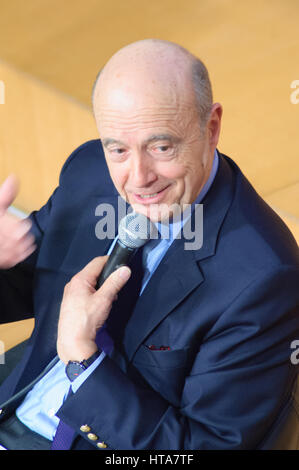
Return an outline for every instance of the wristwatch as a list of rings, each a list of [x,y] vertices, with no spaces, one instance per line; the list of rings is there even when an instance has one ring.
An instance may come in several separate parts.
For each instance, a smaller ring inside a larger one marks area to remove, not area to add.
[[[81,361],[82,362],[73,361],[69,361],[66,366],[65,372],[69,380],[72,382],[91,365],[95,360],[100,355],[101,351],[96,351],[89,359]]]

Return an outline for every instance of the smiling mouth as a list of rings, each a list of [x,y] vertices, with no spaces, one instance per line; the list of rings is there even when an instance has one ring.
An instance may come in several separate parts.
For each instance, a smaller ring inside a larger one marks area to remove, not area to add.
[[[148,203],[152,202],[156,202],[164,197],[164,194],[169,187],[171,185],[168,185],[160,191],[148,194],[143,193],[143,194],[134,193],[135,200],[136,200],[139,202]]]
[[[137,195],[143,199],[154,197],[158,195],[160,193],[158,192],[150,194],[148,194],[144,195],[146,194],[143,195],[139,194],[141,195]]]

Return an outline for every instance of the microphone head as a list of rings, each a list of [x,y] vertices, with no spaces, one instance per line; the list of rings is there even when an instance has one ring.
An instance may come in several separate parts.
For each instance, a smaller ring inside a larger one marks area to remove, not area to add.
[[[125,245],[130,248],[139,248],[145,244],[149,240],[157,237],[158,232],[156,227],[147,217],[143,215],[138,213],[132,212],[126,216],[120,221],[118,231],[119,240]]]

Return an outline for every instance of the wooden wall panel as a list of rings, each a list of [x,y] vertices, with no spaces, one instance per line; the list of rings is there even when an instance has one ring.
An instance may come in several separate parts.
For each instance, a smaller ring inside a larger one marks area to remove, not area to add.
[[[0,181],[4,180],[8,174],[14,173],[20,178],[20,192],[15,202],[17,208],[27,211],[40,207],[48,198],[57,185],[61,168],[68,155],[79,145],[87,140],[98,137],[97,131],[91,111],[85,106],[25,74],[18,71],[10,66],[0,62],[0,76],[5,84],[5,104],[0,105]]]
[[[31,319],[5,324],[0,325],[0,340],[1,342],[0,355],[3,350],[7,351],[24,340],[30,336],[34,326],[34,321],[35,320]],[[1,362],[0,365],[1,368]]]

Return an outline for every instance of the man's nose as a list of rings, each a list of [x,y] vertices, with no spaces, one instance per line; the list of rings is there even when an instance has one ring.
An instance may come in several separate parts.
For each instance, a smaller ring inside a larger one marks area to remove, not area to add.
[[[143,188],[148,186],[152,184],[157,178],[154,168],[153,163],[150,158],[150,157],[142,153],[135,153],[131,158],[130,176],[131,184],[136,188]]]

